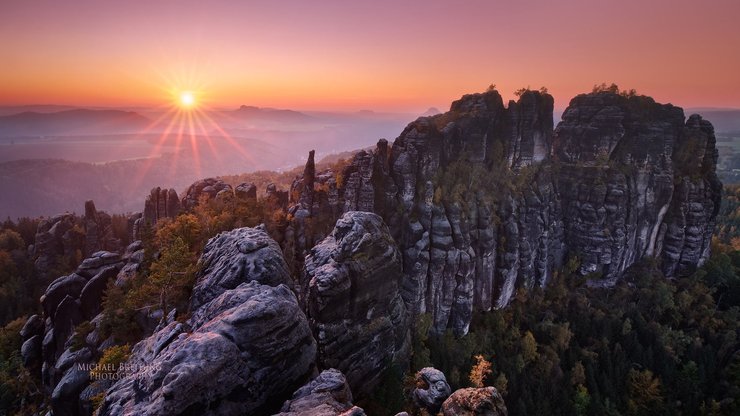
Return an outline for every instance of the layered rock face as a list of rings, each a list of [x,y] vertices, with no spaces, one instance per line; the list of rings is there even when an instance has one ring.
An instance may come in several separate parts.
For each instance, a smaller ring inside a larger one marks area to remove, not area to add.
[[[625,97],[611,92],[577,96],[573,99],[555,133],[553,154],[563,166],[558,181],[569,252],[580,257],[582,274],[593,273],[613,281],[629,266],[643,257],[652,256],[662,259],[661,266],[666,276],[678,276],[693,271],[708,255],[711,235],[721,196],[721,185],[715,173],[717,153],[712,125],[695,114],[685,123],[682,109],[673,106],[658,104],[648,97]]]
[[[35,258],[35,268],[43,278],[49,278],[49,272],[57,266],[60,258],[72,258],[77,250],[83,250],[85,246],[84,235],[75,230],[76,219],[73,214],[65,213],[41,221],[38,226],[31,253]]]
[[[604,92],[581,95],[573,99],[557,129],[552,130],[552,96],[529,90],[505,108],[497,91],[467,95],[453,103],[449,112],[431,117],[423,117],[408,125],[392,146],[382,139],[373,152],[360,151],[342,172],[316,172],[311,159],[291,192],[293,220],[282,244],[288,256],[299,259],[328,232],[315,224],[331,223],[344,212],[355,210],[375,212],[384,219],[401,252],[403,276],[400,291],[411,316],[427,312],[433,317],[433,331],[439,333],[450,327],[457,335],[466,334],[473,310],[506,307],[517,288],[544,285],[569,258],[597,284],[612,284],[629,267],[643,257],[659,257],[666,276],[678,276],[690,272],[705,259],[722,188],[714,172],[716,161],[715,141],[711,125],[696,115],[685,122],[681,108],[658,104],[649,98]],[[300,270],[300,262],[289,262]]]
[[[315,369],[316,347],[307,319],[291,289],[281,282],[287,277],[281,252],[261,228],[233,230],[215,237],[206,246],[201,260],[202,266],[193,292],[191,316],[186,323],[172,322],[135,346],[127,365],[141,370],[127,374],[108,389],[100,414],[112,415],[147,414],[267,414],[279,410],[279,404],[307,380]]]
[[[85,202],[84,226],[85,230],[85,255],[90,255],[99,251],[105,251],[116,252],[121,250],[120,243],[113,235],[111,216],[103,211],[98,211],[92,199]]]
[[[144,211],[129,217],[129,237],[131,241],[142,240],[142,232],[145,225],[152,226],[156,224],[160,221],[167,218],[175,218],[179,213],[181,209],[181,205],[177,193],[173,188],[165,189],[155,186],[145,200],[144,207]]]
[[[343,374],[334,368],[323,371],[319,376],[296,391],[291,398],[283,406],[278,416],[366,416],[361,408],[352,405],[352,393]]]
[[[236,229],[226,233],[222,233],[209,240],[203,251],[200,261],[203,278],[199,279],[194,288],[191,298],[191,310],[196,310],[209,301],[228,290],[234,289],[242,283],[249,281],[257,281],[262,284],[272,286],[283,284],[292,287],[292,280],[278,244],[267,235],[262,227]]]
[[[402,275],[400,254],[387,228],[380,217],[372,213],[351,211],[343,215],[337,222],[332,234],[313,248],[306,259],[304,283],[309,321],[318,345],[318,364],[324,368],[336,368],[345,374],[353,391],[358,394],[368,393],[377,385],[384,370],[394,363],[401,363],[407,359],[410,351],[410,331],[405,306],[400,295],[399,286]]]
[[[195,182],[189,186],[182,198],[181,203],[182,210],[191,210],[204,198],[208,200],[218,198],[229,196],[233,196],[234,192],[231,186],[219,179],[213,178],[207,178]]]
[[[156,224],[160,219],[169,218],[175,218],[181,210],[180,203],[177,193],[174,189],[164,189],[157,187],[152,189],[150,195],[148,195],[145,201],[145,206],[143,214],[144,221],[152,225]]]
[[[77,415],[80,394],[89,383],[89,373],[77,369],[77,364],[88,364],[96,361],[100,351],[96,348],[103,340],[92,340],[81,345],[73,345],[72,338],[77,326],[86,321],[94,321],[100,311],[102,298],[108,282],[115,279],[124,262],[119,254],[101,251],[84,260],[73,274],[60,277],[51,283],[41,298],[43,316],[33,315],[27,322],[21,335],[24,340],[23,349],[24,365],[34,371],[41,370],[43,386],[51,396],[51,407],[56,415]]]

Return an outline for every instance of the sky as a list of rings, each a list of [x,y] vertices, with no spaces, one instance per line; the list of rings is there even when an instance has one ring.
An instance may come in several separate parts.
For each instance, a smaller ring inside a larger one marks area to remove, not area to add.
[[[593,85],[608,82],[685,107],[740,107],[740,1],[630,0],[584,0],[538,1],[534,0],[388,1],[382,0],[156,1],[1,0],[0,9],[0,105],[49,104],[88,106],[145,106],[166,104],[179,91],[194,91],[199,101],[223,109],[243,105],[311,110],[423,111],[433,106],[443,109],[463,94],[482,91],[494,83],[506,100],[519,88],[546,86],[561,110],[575,94],[590,91]]]

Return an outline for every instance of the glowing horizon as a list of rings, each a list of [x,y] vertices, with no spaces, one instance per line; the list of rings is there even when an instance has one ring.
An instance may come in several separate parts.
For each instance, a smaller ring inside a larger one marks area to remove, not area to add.
[[[71,1],[67,2],[7,0],[0,7],[0,52],[5,66],[0,72],[0,105],[53,104],[83,106],[165,106],[171,102],[171,91],[202,91],[196,102],[226,108],[247,105],[305,110],[361,110],[417,112],[432,106],[444,110],[462,94],[481,91],[494,82],[506,101],[518,88],[547,86],[561,110],[575,94],[591,91],[592,85],[608,82],[684,107],[740,107],[740,27],[733,21],[740,13],[740,2],[723,0],[700,3],[685,0],[629,1],[500,2],[475,0],[456,5],[442,1],[372,2],[233,1],[201,2],[192,1],[120,2]]]

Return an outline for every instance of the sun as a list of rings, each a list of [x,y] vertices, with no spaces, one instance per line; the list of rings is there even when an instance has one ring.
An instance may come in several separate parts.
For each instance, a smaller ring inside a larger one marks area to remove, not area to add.
[[[179,100],[179,106],[185,109],[189,109],[195,107],[196,103],[195,97],[193,93],[189,91],[184,91],[180,93]]]

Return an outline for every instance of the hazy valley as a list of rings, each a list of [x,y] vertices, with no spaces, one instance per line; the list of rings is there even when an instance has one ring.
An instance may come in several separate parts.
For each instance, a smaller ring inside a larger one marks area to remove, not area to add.
[[[141,201],[154,186],[172,187],[180,191],[199,178],[267,170],[288,170],[301,164],[309,150],[315,149],[319,157],[373,145],[381,137],[393,138],[412,117],[408,115],[369,112],[347,113],[308,113],[243,106],[236,110],[210,112],[190,124],[176,115],[143,109],[138,112],[104,109],[89,110],[63,109],[52,105],[0,109],[0,114],[21,110],[25,112],[0,115],[0,192],[7,196],[0,203],[0,217],[48,216],[67,211],[81,212],[80,201],[93,199],[100,208],[117,214],[141,210]]]

